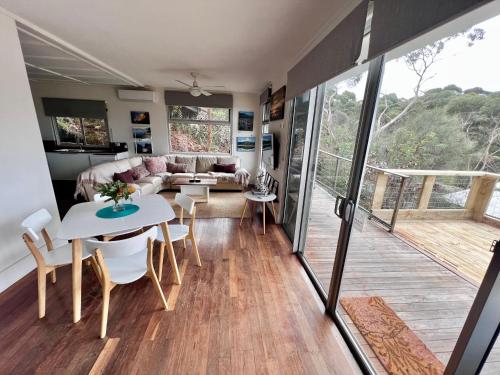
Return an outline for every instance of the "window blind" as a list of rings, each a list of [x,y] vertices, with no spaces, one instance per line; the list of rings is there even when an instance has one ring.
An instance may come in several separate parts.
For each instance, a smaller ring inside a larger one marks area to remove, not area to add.
[[[65,117],[72,117],[95,118],[105,119],[107,111],[105,101],[93,100],[67,99],[59,98],[42,98],[43,105],[45,114],[48,116]]]

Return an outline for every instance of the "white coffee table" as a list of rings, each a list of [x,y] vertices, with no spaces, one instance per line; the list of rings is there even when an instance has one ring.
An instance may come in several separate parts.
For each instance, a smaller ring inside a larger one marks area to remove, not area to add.
[[[264,196],[262,195],[255,195],[252,191],[248,191],[244,193],[244,197],[246,198],[245,203],[241,217],[240,222],[241,227],[249,200],[253,204],[258,203],[262,203],[263,225],[263,232],[265,235],[265,230],[266,222],[265,218],[266,216],[265,211],[266,213],[266,203],[271,202],[273,214],[275,218],[276,216],[274,205],[274,200],[276,199],[276,195],[274,193],[270,193]]]
[[[197,202],[204,202],[209,203],[209,198],[210,186],[213,186],[217,184],[217,179],[213,178],[203,178],[198,182],[190,182],[190,178],[178,178],[173,181],[173,185],[180,186],[181,193],[185,194],[193,198]]]

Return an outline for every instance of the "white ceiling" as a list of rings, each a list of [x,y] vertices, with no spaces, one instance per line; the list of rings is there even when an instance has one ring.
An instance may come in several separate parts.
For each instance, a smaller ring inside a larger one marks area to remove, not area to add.
[[[31,79],[47,79],[72,80],[40,69],[50,70],[88,83],[131,84],[135,82],[153,87],[183,88],[175,79],[190,81],[189,71],[200,72],[199,85],[225,85],[225,91],[240,92],[261,92],[267,81],[283,77],[299,58],[360,1],[336,0],[145,0],[95,0],[79,1],[57,0],[33,1],[23,0],[0,0],[0,6],[90,55],[111,69],[101,69],[89,60],[47,44],[20,31],[25,58]]]

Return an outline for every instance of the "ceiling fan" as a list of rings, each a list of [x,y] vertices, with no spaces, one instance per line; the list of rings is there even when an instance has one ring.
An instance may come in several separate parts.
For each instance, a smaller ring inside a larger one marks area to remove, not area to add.
[[[209,86],[201,87],[198,85],[197,78],[198,74],[194,72],[189,73],[193,78],[193,82],[191,85],[186,83],[179,80],[175,80],[178,82],[184,85],[189,87],[189,91],[192,96],[197,97],[203,94],[203,95],[208,96],[212,95],[213,94],[206,90],[206,88],[222,88],[225,86]]]

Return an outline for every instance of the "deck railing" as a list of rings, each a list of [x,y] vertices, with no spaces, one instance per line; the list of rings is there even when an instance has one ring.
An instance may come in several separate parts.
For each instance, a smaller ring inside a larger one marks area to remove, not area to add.
[[[383,169],[369,165],[366,166],[365,176],[360,198],[359,207],[369,214],[369,218],[375,220],[392,232],[394,228],[398,215],[398,211],[401,206],[406,183],[408,176],[402,173],[396,172],[387,173]],[[340,195],[345,197],[347,193],[348,184],[352,161],[348,159],[323,150],[319,150],[317,168],[315,181],[334,197]],[[378,212],[374,212],[372,208],[373,204],[380,206],[385,208],[383,215],[378,215]],[[384,194],[380,195],[381,183],[385,184]],[[382,172],[385,177],[381,178],[378,177]]]
[[[392,232],[398,219],[472,219],[476,221],[486,221],[500,219],[500,190],[495,189],[500,178],[500,174],[476,171],[421,170],[399,169],[381,169],[367,164],[359,203],[359,207],[369,213],[369,218],[379,222]],[[345,196],[351,167],[351,160],[320,149],[316,177],[316,182],[334,196],[339,195]]]

